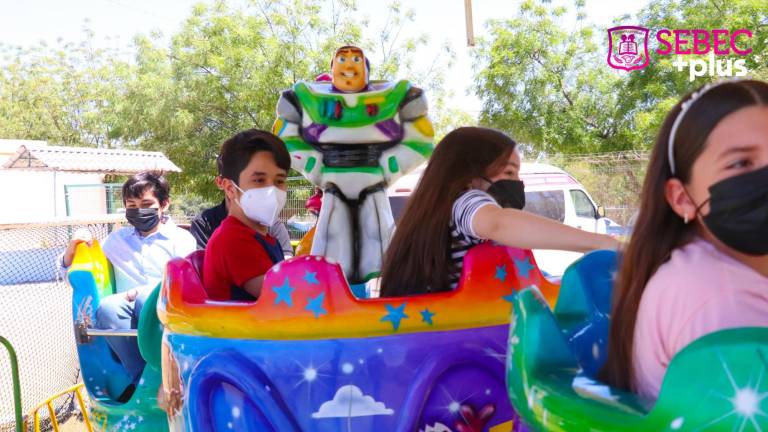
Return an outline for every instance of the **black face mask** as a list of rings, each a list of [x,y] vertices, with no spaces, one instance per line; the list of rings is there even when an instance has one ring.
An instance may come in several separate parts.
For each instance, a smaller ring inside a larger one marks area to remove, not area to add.
[[[768,255],[768,166],[748,173],[732,177],[715,184],[709,188],[710,194],[709,202],[710,210],[709,214],[703,217],[704,223],[715,236],[726,245],[737,251],[745,254],[757,256]]]
[[[512,208],[522,210],[525,205],[524,183],[519,180],[499,180],[491,184],[487,191],[497,202],[502,208]]]
[[[160,221],[160,219],[157,208],[127,208],[125,214],[127,221],[136,228],[139,232],[148,232],[155,228]]]

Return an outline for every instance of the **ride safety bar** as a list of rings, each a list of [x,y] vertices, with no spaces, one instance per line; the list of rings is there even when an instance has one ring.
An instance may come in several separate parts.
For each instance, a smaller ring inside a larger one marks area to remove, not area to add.
[[[89,327],[86,322],[80,321],[75,324],[75,337],[78,344],[90,343],[92,337],[116,336],[119,337],[137,337],[139,332],[135,329],[97,329]]]
[[[130,337],[137,337],[138,333],[136,329],[115,329],[109,330],[88,328],[86,332],[87,336],[107,336]]]

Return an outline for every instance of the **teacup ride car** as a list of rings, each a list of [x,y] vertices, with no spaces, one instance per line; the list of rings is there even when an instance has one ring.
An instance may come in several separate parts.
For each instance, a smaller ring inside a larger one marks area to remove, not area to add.
[[[84,383],[91,401],[89,417],[95,431],[161,431],[168,430],[167,413],[158,407],[157,398],[161,378],[160,371],[160,342],[162,330],[157,319],[156,304],[159,286],[147,300],[140,316],[138,330],[100,330],[92,328],[101,299],[116,292],[115,280],[111,264],[102,251],[98,241],[93,240],[92,246],[81,242],[77,247],[72,266],[68,271],[68,279],[73,289],[73,317],[77,349]],[[118,402],[117,399],[132,379],[114,355],[106,341],[105,336],[138,338],[141,355],[148,361],[135,390],[127,402]]]
[[[509,397],[522,421],[515,424],[515,430],[570,431],[760,431],[768,428],[768,328],[741,328],[725,330],[703,336],[687,346],[673,358],[667,370],[658,399],[655,403],[632,393],[603,384],[595,376],[604,363],[608,335],[612,274],[615,270],[615,258],[608,251],[601,251],[586,256],[572,265],[564,275],[557,305],[552,312],[539,291],[533,288],[524,289],[515,296],[508,351],[507,372]]]
[[[363,299],[353,296],[339,265],[323,257],[303,256],[279,263],[265,275],[261,297],[255,302],[217,301],[209,299],[201,283],[201,252],[169,262],[157,309],[165,329],[162,345],[163,382],[169,404],[169,423],[172,430],[215,431],[462,431],[511,431],[516,417],[506,395],[505,364],[511,298],[516,291],[533,284],[554,304],[559,289],[541,275],[530,252],[485,243],[468,251],[460,284],[454,291],[404,297]]]

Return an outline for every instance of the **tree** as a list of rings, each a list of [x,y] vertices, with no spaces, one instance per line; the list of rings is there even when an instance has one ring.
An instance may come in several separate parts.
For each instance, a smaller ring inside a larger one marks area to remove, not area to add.
[[[179,180],[189,190],[209,197],[218,196],[211,181],[215,172],[214,159],[221,142],[236,131],[253,127],[269,129],[274,121],[274,110],[280,92],[300,79],[311,79],[329,69],[330,55],[336,47],[345,44],[359,44],[371,55],[380,57],[383,63],[371,65],[373,78],[392,79],[403,73],[416,75],[415,81],[431,92],[440,95],[444,92],[442,72],[452,59],[452,51],[445,51],[436,56],[433,67],[425,71],[414,71],[411,53],[427,41],[422,37],[400,38],[401,29],[413,21],[413,14],[395,3],[390,6],[390,14],[378,39],[365,38],[362,30],[368,23],[358,21],[354,1],[308,1],[254,0],[245,9],[233,9],[224,2],[196,6],[178,34],[174,35],[169,48],[164,48],[149,38],[137,38],[137,69],[127,95],[125,109],[121,118],[125,119],[124,136],[144,148],[162,150],[185,169]]]
[[[427,42],[427,36],[403,37],[403,30],[413,22],[414,14],[396,2],[390,5],[388,18],[382,29],[363,32],[370,24],[361,20],[353,0],[251,0],[238,9],[223,1],[196,5],[167,47],[159,35],[137,36],[134,41],[134,57],[132,62],[122,61],[115,52],[89,50],[88,37],[80,49],[70,53],[71,44],[52,51],[45,47],[36,48],[46,61],[42,66],[27,61],[28,54],[24,49],[0,72],[0,134],[20,138],[46,139],[54,143],[136,148],[164,152],[184,170],[172,178],[176,192],[197,194],[210,201],[220,196],[213,183],[215,156],[223,140],[240,130],[254,127],[270,130],[274,118],[275,106],[280,92],[299,80],[312,79],[320,73],[328,71],[332,52],[342,44],[358,44],[380,62],[372,63],[372,77],[387,79],[406,77],[427,91],[437,104],[444,100],[444,72],[453,61],[453,51],[445,48],[435,55],[430,67],[420,71],[413,62],[414,52]],[[58,120],[64,122],[60,134],[55,124]],[[450,119],[460,117],[452,110]]]
[[[751,47],[754,52],[745,58],[751,76],[763,80],[768,79],[768,11],[765,0],[654,0],[639,13],[637,18],[641,25],[655,31],[661,29],[750,29],[754,35],[748,44],[742,43],[741,48]],[[622,87],[622,98],[619,109],[630,114],[632,121],[629,125],[632,131],[633,148],[652,148],[657,133],[669,109],[685,94],[704,84],[719,79],[715,77],[702,77],[690,82],[688,71],[679,72],[671,65],[676,56],[662,56],[655,52],[659,45],[655,39],[649,44],[650,65],[644,69],[626,75]],[[719,60],[743,58],[733,52],[730,56],[718,56]],[[687,59],[700,58],[706,60],[706,56],[686,56]]]
[[[625,136],[628,118],[618,108],[619,93],[615,91],[622,78],[607,68],[595,39],[595,29],[584,23],[583,2],[577,2],[579,17],[575,28],[570,32],[562,27],[568,10],[565,6],[552,6],[546,1],[523,0],[517,17],[504,21],[490,21],[490,38],[481,42],[475,57],[478,63],[476,92],[483,102],[480,122],[506,131],[520,141],[532,144],[537,151],[547,153],[589,153],[630,148]]]
[[[503,129],[540,153],[588,153],[651,148],[655,135],[668,110],[684,94],[712,80],[708,77],[689,82],[687,72],[678,72],[671,64],[675,57],[656,54],[657,43],[654,38],[649,44],[650,65],[639,71],[615,72],[606,65],[607,42],[605,30],[584,24],[584,0],[575,0],[577,25],[571,32],[562,28],[568,9],[545,0],[523,0],[518,17],[505,21],[491,21],[490,38],[482,42],[477,53],[478,64],[476,91],[483,101],[481,123]],[[745,59],[753,77],[768,79],[768,31],[768,11],[763,0],[653,0],[633,19],[627,16],[617,18],[616,25],[635,23],[650,29],[652,37],[658,29],[731,29],[748,28],[755,34],[749,44],[754,52]]]
[[[57,144],[98,147],[118,147],[124,144],[114,136],[113,126],[119,121],[117,102],[123,93],[131,69],[114,51],[93,48],[94,34],[86,25],[84,40],[78,44],[60,41],[53,48],[43,44],[25,48],[0,45],[3,66],[0,70],[0,137],[48,140]]]
[[[652,0],[634,19],[628,16],[618,17],[614,25],[638,24],[651,30],[650,65],[640,71],[616,72],[606,65],[607,43],[606,29],[585,25],[584,0],[575,0],[576,27],[569,31],[562,27],[569,10],[545,0],[523,0],[517,17],[506,21],[491,21],[489,38],[482,42],[476,55],[478,62],[476,91],[483,103],[480,123],[504,130],[521,142],[529,159],[543,157],[577,176],[595,195],[598,200],[614,211],[609,216],[623,223],[631,216],[644,174],[646,151],[653,146],[657,132],[667,113],[682,95],[713,79],[708,77],[689,82],[688,71],[680,72],[671,66],[675,56],[662,56],[656,53],[655,32],[661,29],[750,29],[754,35],[749,45],[754,52],[745,59],[753,77],[768,79],[767,46],[768,11],[763,0]],[[588,155],[572,157],[573,152]],[[606,152],[618,152],[607,155],[595,155]]]

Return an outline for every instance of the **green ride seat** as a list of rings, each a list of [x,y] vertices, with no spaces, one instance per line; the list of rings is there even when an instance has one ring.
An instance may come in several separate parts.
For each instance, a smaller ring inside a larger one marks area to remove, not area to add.
[[[605,385],[584,375],[582,367],[573,352],[557,320],[536,288],[529,288],[520,292],[513,300],[513,314],[508,346],[507,381],[510,400],[524,423],[533,430],[557,430],[574,432],[706,430],[710,431],[767,430],[768,424],[768,379],[765,375],[768,364],[768,328],[744,328],[724,330],[704,336],[690,344],[674,357],[667,371],[658,400],[655,404],[629,392]]]

